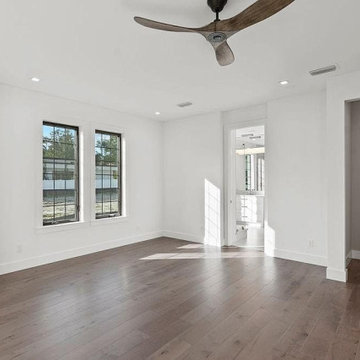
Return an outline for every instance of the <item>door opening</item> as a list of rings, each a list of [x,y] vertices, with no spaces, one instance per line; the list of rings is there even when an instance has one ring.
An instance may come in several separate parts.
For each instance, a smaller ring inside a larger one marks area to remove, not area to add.
[[[235,168],[231,175],[235,177],[233,182],[234,186],[233,193],[233,197],[235,200],[235,209],[234,213],[235,219],[233,222],[236,228],[232,230],[236,233],[232,238],[232,242],[227,245],[248,248],[264,249],[264,219],[265,197],[265,130],[263,125],[250,127],[237,129],[234,131],[235,139],[232,149],[235,153],[233,157],[233,165]]]

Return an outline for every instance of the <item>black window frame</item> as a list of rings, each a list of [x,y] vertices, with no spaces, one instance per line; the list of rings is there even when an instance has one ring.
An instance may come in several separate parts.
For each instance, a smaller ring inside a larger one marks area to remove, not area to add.
[[[74,179],[75,201],[75,219],[54,220],[56,219],[54,217],[52,221],[46,222],[44,221],[44,217],[42,214],[42,220],[43,226],[48,226],[59,225],[63,224],[76,223],[80,221],[80,157],[79,150],[80,146],[79,141],[79,127],[55,122],[43,121],[42,126],[42,130],[44,126],[51,126],[55,128],[62,128],[66,129],[75,130],[76,136],[75,153],[74,162],[75,160],[74,169]],[[42,155],[43,166],[44,168],[44,155]],[[42,133],[42,141],[44,141],[43,131]],[[42,206],[44,207],[44,197]],[[44,195],[44,186],[42,192]],[[43,179],[44,177],[44,169],[43,171]],[[66,207],[66,199],[65,201],[65,209]],[[55,156],[53,160],[56,160]],[[56,189],[53,190],[56,191]],[[55,207],[55,201],[54,204]]]
[[[118,144],[117,155],[118,159],[117,164],[119,177],[117,190],[118,190],[118,213],[104,213],[104,198],[102,198],[102,203],[103,209],[102,214],[98,214],[96,209],[97,201],[97,196],[96,192],[97,188],[96,186],[97,178],[97,166],[98,166],[96,158],[96,148],[99,147],[95,145],[95,152],[93,155],[95,158],[95,190],[94,188],[95,194],[95,218],[96,220],[116,218],[123,216],[123,173],[122,168],[123,164],[122,153],[122,142],[123,138],[122,134],[110,131],[96,129],[94,135],[94,141],[96,138],[96,134],[115,136],[118,138]],[[110,191],[111,189],[111,174],[110,177]],[[102,145],[101,148],[105,148]],[[101,189],[104,190],[103,186]],[[110,202],[111,205],[111,199]]]

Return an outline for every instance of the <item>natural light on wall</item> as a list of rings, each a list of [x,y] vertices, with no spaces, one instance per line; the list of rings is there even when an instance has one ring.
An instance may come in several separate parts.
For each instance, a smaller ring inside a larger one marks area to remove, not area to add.
[[[220,189],[214,185],[209,181],[205,179],[204,187],[205,191],[204,197],[205,201],[205,226],[204,243],[210,245],[221,247],[220,228],[221,221],[220,208]]]

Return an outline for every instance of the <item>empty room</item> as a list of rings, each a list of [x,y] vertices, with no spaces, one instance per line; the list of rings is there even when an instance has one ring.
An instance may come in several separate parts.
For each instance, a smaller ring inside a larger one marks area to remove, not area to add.
[[[359,0],[0,0],[0,201],[0,360],[360,360],[360,91]]]

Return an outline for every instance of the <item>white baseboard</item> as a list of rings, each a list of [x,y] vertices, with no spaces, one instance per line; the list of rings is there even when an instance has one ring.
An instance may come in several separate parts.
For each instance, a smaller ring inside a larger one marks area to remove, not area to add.
[[[352,250],[351,253],[351,259],[355,259],[360,260],[360,251],[356,250]]]
[[[348,277],[347,274],[347,270],[336,269],[330,268],[328,266],[326,273],[326,278],[330,280],[338,281],[343,282],[347,282]]]
[[[167,231],[166,230],[162,232],[162,236],[171,238],[183,240],[191,242],[199,243],[203,243],[204,242],[202,238],[200,236],[196,236],[191,234],[181,233],[169,231]]]
[[[54,253],[44,255],[25,259],[17,261],[0,264],[0,275],[34,267],[51,263],[76,257],[98,252],[127,245],[149,240],[163,236],[162,232],[156,232],[118,239],[90,245],[85,247],[77,248]]]
[[[274,257],[289,260],[301,262],[320,266],[327,266],[327,258],[325,257],[310,254],[291,251],[279,249],[274,248]]]

